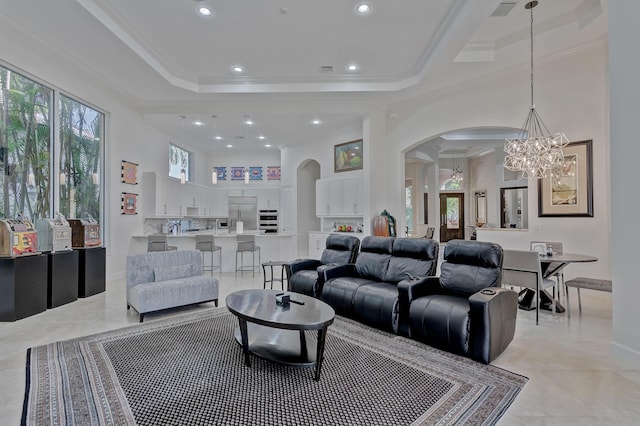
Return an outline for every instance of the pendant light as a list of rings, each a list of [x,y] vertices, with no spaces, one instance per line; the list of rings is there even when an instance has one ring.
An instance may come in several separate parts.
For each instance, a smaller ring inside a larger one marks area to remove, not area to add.
[[[249,127],[254,124],[249,115],[245,115],[245,123],[247,127],[246,134],[246,147],[247,159],[249,156],[249,150],[248,146],[249,142]],[[249,184],[250,180],[250,169],[247,165],[244,170],[244,182],[245,184]]]
[[[552,135],[536,111],[534,101],[533,32],[533,8],[538,5],[538,1],[530,1],[525,5],[525,9],[530,10],[530,51],[531,101],[529,113],[519,133],[517,138],[506,139],[504,149],[506,155],[504,159],[504,166],[507,170],[522,172],[522,176],[531,179],[538,179],[549,175],[553,170],[559,168],[564,162],[563,148],[569,143],[567,138],[562,132]]]
[[[464,175],[462,169],[461,169],[459,164],[458,159],[459,154],[457,152],[454,157],[454,167],[453,171],[451,175],[451,178],[454,182],[459,183],[464,180]]]
[[[184,148],[185,136],[185,125],[186,115],[179,115],[182,120],[182,145]],[[186,182],[186,171],[184,167],[183,167],[180,172],[180,183],[184,185]],[[180,154],[179,159],[179,160],[182,164],[182,157]]]
[[[217,168],[214,164],[212,167],[212,171],[211,180],[212,184],[215,185],[218,183],[218,175]],[[215,158],[215,152],[216,138],[214,135],[213,150],[213,154],[212,156],[215,163],[216,156]],[[214,134],[216,129],[216,124],[214,121]],[[214,119],[218,117],[215,115],[210,116]]]

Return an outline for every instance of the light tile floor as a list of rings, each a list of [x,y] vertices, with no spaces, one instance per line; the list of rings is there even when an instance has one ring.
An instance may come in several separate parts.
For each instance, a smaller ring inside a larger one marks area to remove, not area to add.
[[[573,307],[573,316],[569,319],[566,314],[553,316],[548,312],[542,312],[539,327],[534,324],[534,312],[519,311],[515,340],[493,364],[531,378],[528,383],[498,424],[503,425],[634,425],[640,424],[640,371],[632,369],[609,356],[609,344],[611,337],[611,300],[609,294],[583,291],[583,315],[578,314],[577,305]],[[59,340],[63,340],[137,324],[138,318],[134,311],[126,311],[124,280],[107,282],[107,292],[74,302],[13,323],[0,323],[0,424],[17,425],[20,421],[25,382],[25,357],[27,348]],[[216,274],[221,281],[220,300],[222,306],[227,294],[240,288],[262,288],[262,276],[252,278],[250,273],[237,274]],[[188,308],[183,308],[146,316],[144,322],[214,306],[212,303]],[[574,304],[577,299],[572,293]]]

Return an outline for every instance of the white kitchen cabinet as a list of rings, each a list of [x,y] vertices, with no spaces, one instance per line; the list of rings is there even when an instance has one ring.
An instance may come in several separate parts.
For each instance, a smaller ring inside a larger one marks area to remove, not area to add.
[[[329,182],[325,180],[316,180],[316,216],[324,216],[329,215],[330,208],[329,193]]]
[[[214,217],[228,217],[228,190],[216,189],[210,191],[209,198],[209,211],[208,215]]]
[[[363,195],[363,178],[359,177],[360,178],[348,179],[343,182],[343,205],[342,214],[347,215],[362,215],[364,211],[364,206],[362,201]]]
[[[343,206],[343,183],[339,180],[316,180],[316,216],[326,216],[342,214]]]
[[[215,189],[190,183],[182,184],[176,179],[160,176],[153,172],[143,172],[142,177],[142,209],[144,217],[167,216],[173,217],[190,216],[205,216],[228,217],[228,191]]]
[[[355,191],[354,197],[355,211],[354,215],[360,216],[364,215],[365,208],[364,197],[364,177],[359,177],[354,179]]]
[[[343,214],[345,209],[344,204],[344,180],[329,180],[329,215],[336,215]]]
[[[309,233],[309,258],[319,260],[326,245],[326,241],[328,234],[326,233]]]
[[[364,210],[364,206],[362,201],[363,191],[363,178],[356,178],[316,180],[316,216],[361,216]]]
[[[296,207],[293,187],[289,186],[285,186],[282,190],[282,207],[279,215],[281,222],[279,223],[280,229],[283,233],[293,233],[295,229],[296,219],[295,217]]]
[[[257,198],[258,210],[278,210],[280,206],[280,189],[265,189],[259,191]]]

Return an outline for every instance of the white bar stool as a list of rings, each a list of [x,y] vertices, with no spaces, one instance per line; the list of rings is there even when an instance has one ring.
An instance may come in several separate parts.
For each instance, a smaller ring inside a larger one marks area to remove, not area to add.
[[[177,246],[169,246],[167,242],[167,235],[148,235],[148,241],[147,252],[170,251],[177,250]]]
[[[260,268],[260,247],[255,244],[255,235],[237,235],[236,238],[237,242],[236,257],[236,275],[238,271],[247,271],[251,270],[253,273],[254,278],[255,276],[255,270]],[[252,263],[251,267],[247,266],[246,268],[244,265],[244,253],[252,253]],[[257,251],[258,257],[258,263],[255,262],[255,255]],[[238,267],[238,254],[240,254],[240,267]]]
[[[203,265],[203,271],[207,271],[211,272],[211,276],[216,268],[221,271],[222,259],[222,248],[215,245],[215,237],[212,235],[196,235],[195,238],[196,243],[194,247],[202,253]],[[214,252],[219,252],[219,262],[218,266],[214,266]],[[205,258],[205,252],[210,252],[210,265],[206,267]]]

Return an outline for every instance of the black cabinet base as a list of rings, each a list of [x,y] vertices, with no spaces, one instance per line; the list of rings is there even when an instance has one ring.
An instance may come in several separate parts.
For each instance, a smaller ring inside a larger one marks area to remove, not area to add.
[[[85,298],[105,291],[106,261],[106,248],[102,247],[94,247],[92,248],[73,248],[79,255],[79,262],[78,293],[78,297]]]
[[[47,253],[48,261],[48,276],[47,307],[52,308],[60,306],[74,301],[78,299],[79,254],[75,251],[67,251],[65,252]]]
[[[14,321],[46,311],[47,307],[47,255],[38,254],[13,258],[0,258],[0,321]]]

